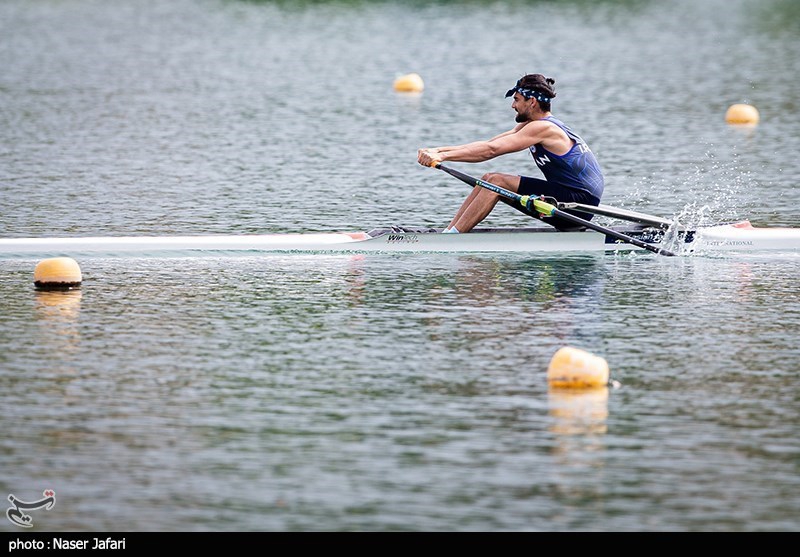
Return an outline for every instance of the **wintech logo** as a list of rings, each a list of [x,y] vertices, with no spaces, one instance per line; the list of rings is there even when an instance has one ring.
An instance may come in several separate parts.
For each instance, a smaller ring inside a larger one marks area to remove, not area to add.
[[[389,234],[386,241],[388,244],[405,243],[418,243],[420,238],[415,234]]]

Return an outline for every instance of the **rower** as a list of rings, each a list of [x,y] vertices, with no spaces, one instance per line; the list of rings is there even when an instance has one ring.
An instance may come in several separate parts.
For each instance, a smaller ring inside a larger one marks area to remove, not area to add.
[[[517,126],[488,140],[459,145],[425,148],[418,150],[418,162],[425,166],[436,166],[443,161],[464,162],[484,162],[499,156],[528,149],[545,179],[501,173],[484,174],[482,180],[521,195],[533,197],[547,196],[566,202],[595,206],[599,205],[604,187],[604,178],[599,163],[585,141],[551,113],[551,103],[555,97],[555,79],[538,74],[529,74],[524,76],[506,93],[506,97],[513,96],[512,108],[516,113]],[[488,216],[502,196],[483,188],[475,188],[471,191],[444,232],[467,232]],[[560,230],[575,229],[575,223],[553,216],[541,218]],[[566,211],[587,221],[593,217],[592,213],[569,210]],[[540,216],[517,205],[511,205],[531,216]]]

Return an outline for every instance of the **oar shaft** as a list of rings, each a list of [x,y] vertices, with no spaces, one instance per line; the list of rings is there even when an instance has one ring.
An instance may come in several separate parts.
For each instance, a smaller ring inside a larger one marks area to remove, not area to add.
[[[652,245],[633,237],[618,232],[610,228],[598,225],[559,209],[554,209],[551,215],[560,217],[617,239],[656,253],[674,257],[675,254],[662,248]]]
[[[479,186],[520,204],[530,211],[536,211],[543,215],[556,216],[612,237],[619,240],[658,254],[669,256],[675,256],[673,252],[653,245],[603,226],[591,222],[559,209],[552,205],[534,197],[524,196],[480,179],[470,176],[455,169],[441,165],[441,163],[435,163],[434,167],[444,171],[472,186]]]
[[[528,208],[521,195],[506,189],[477,178],[470,176],[455,169],[437,164],[436,168],[444,171],[472,186],[478,186],[482,187],[509,199],[519,203]]]

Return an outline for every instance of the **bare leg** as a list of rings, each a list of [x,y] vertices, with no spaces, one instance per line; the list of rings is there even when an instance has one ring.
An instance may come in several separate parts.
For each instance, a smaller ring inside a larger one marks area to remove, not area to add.
[[[475,186],[451,222],[449,226],[455,226],[459,232],[468,232],[488,216],[500,199],[499,195],[479,186]],[[492,173],[484,175],[482,179],[487,182],[504,188],[516,192],[519,186],[520,178],[514,175]]]
[[[481,188],[477,187],[473,187],[473,188],[469,195],[465,199],[457,212],[450,222],[447,228],[451,228],[462,216],[468,209],[477,196]],[[458,228],[459,232],[462,229]]]

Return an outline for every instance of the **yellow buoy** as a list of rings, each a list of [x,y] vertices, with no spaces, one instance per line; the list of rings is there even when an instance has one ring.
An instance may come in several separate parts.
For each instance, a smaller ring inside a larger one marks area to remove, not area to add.
[[[398,92],[414,92],[418,93],[423,91],[424,87],[424,83],[421,77],[416,73],[411,73],[397,77],[394,82],[394,90]]]
[[[609,380],[609,368],[605,359],[580,349],[572,347],[563,347],[556,352],[552,358],[547,373],[549,385],[555,388],[565,388],[569,389],[603,387],[607,385]]]
[[[754,106],[747,104],[735,104],[730,106],[726,112],[725,119],[728,124],[737,124],[754,125],[758,123],[760,118],[758,110]]]
[[[74,259],[67,257],[58,257],[40,261],[36,266],[34,273],[34,284],[37,289],[46,290],[67,290],[78,287],[82,281],[82,274],[79,265]]]

